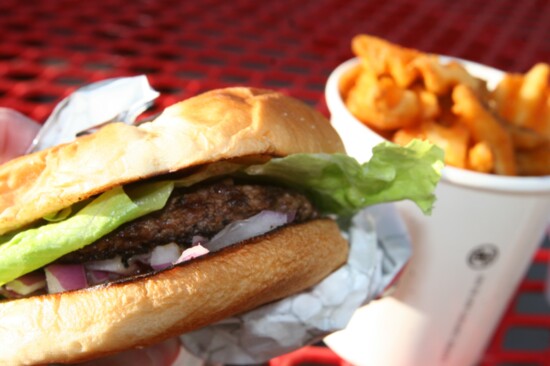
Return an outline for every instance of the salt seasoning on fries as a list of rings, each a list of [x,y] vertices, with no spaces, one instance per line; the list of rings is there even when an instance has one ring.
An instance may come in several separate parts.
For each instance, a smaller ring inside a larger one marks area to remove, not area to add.
[[[459,62],[442,63],[438,56],[403,47],[370,35],[357,35],[352,41],[352,50],[360,60],[360,64],[344,75],[340,82],[340,92],[347,107],[354,116],[383,136],[399,144],[405,144],[415,138],[427,139],[442,147],[446,153],[446,163],[453,166],[482,172],[503,175],[550,175],[550,65],[543,63],[537,64],[525,74],[507,74],[493,91],[488,90],[484,81],[471,75]]]

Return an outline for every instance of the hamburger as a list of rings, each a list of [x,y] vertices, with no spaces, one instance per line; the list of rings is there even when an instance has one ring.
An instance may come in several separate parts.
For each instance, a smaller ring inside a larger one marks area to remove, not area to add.
[[[319,113],[298,100],[272,91],[239,87],[209,91],[169,107],[155,120],[135,127],[115,122],[77,140],[13,160],[0,167],[0,314],[0,364],[76,363],[127,349],[146,346],[294,294],[315,285],[346,262],[349,247],[335,219],[348,217],[366,205],[411,198],[425,211],[429,211],[438,174],[434,167],[442,158],[432,145],[421,144],[405,148],[387,144],[379,148],[369,165],[362,166],[345,154],[342,142],[327,120]]]

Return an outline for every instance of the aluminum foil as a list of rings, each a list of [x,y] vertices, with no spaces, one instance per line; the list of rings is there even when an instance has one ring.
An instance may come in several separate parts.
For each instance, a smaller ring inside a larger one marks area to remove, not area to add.
[[[410,241],[404,225],[392,204],[384,204],[371,207],[361,211],[354,217],[350,226],[341,231],[349,239],[351,247],[349,259],[345,265],[314,287],[308,290],[235,317],[229,318],[212,325],[181,336],[184,347],[207,365],[218,364],[260,364],[276,357],[321,340],[325,336],[346,326],[356,309],[381,295],[407,261],[411,254]]]
[[[84,86],[67,97],[58,104],[44,124],[28,149],[28,153],[39,151],[55,145],[72,141],[78,134],[96,126],[111,122],[122,122],[130,124],[134,123],[136,117],[149,107],[154,100],[159,96],[158,92],[151,88],[146,77],[142,75],[139,76],[109,79]]]

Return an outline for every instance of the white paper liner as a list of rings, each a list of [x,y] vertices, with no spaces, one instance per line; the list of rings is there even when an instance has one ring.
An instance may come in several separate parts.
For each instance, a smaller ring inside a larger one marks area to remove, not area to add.
[[[182,343],[187,350],[209,364],[215,363],[236,364],[258,364],[320,340],[328,334],[345,327],[356,309],[378,296],[395,277],[411,255],[410,243],[406,230],[393,205],[384,204],[367,208],[356,215],[350,228],[342,233],[351,241],[350,257],[346,265],[309,290],[259,308],[236,317],[229,318],[215,324],[181,336]]]
[[[71,94],[59,103],[44,124],[28,149],[28,153],[42,150],[55,145],[72,141],[78,133],[96,125],[110,121],[133,123],[136,117],[148,107],[150,103],[158,97],[159,93],[151,88],[146,77],[142,75],[139,76],[109,79],[84,86]]]

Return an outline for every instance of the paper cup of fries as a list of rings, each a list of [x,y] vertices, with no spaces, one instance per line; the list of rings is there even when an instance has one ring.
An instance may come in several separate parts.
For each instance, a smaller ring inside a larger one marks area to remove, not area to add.
[[[411,235],[413,250],[412,258],[391,292],[357,311],[346,329],[329,336],[324,341],[343,358],[356,365],[406,366],[411,365],[473,365],[478,362],[514,292],[546,232],[550,217],[550,68],[543,64],[536,65],[524,75],[510,74],[482,65],[462,60],[423,54],[418,51],[402,48],[373,37],[359,36],[352,42],[357,57],[342,64],[331,74],[326,87],[326,98],[333,124],[342,137],[349,153],[361,161],[367,161],[374,145],[385,140],[404,143],[413,138],[427,139],[441,146],[446,152],[446,166],[436,193],[438,199],[431,216],[423,216],[410,202],[396,203]],[[379,55],[369,59],[369,52]]]

